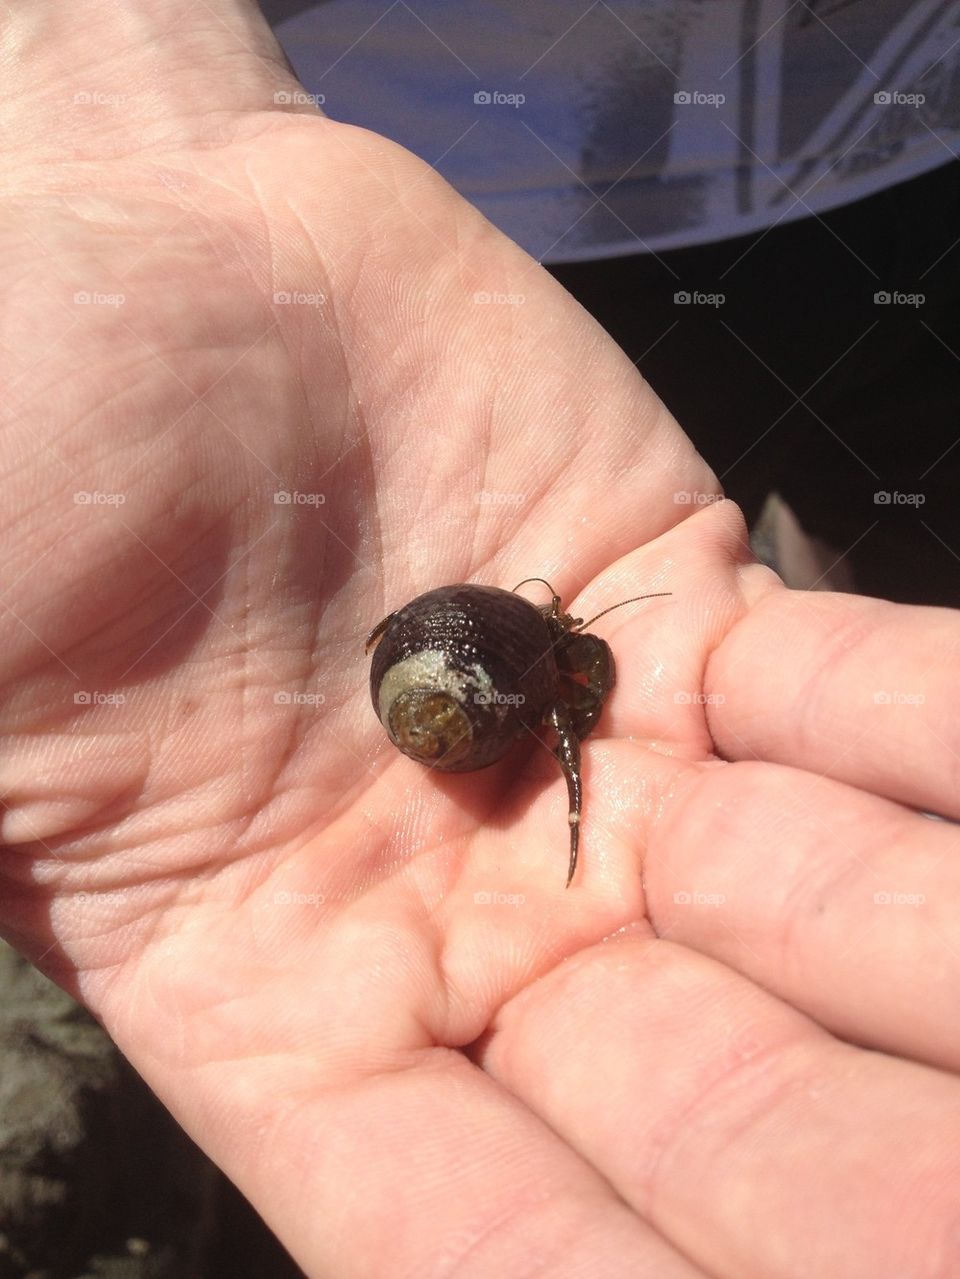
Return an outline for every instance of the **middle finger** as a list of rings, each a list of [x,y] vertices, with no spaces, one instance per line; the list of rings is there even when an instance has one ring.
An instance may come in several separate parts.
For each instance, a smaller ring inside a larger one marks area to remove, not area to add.
[[[957,1272],[956,1193],[960,1163],[960,1082],[927,1067],[845,1045],[725,966],[670,942],[635,938],[630,931],[578,954],[530,987],[503,1008],[482,1051],[483,1065],[595,1165],[625,1199],[688,1256],[722,1279],[923,1279]]]
[[[960,1071],[960,1037],[955,1009],[960,980],[960,930],[955,903],[960,900],[960,827],[929,818],[835,780],[777,765],[742,762],[689,772],[675,783],[660,820],[652,824],[644,860],[648,912],[658,934],[685,943],[735,967],[843,1038]]]

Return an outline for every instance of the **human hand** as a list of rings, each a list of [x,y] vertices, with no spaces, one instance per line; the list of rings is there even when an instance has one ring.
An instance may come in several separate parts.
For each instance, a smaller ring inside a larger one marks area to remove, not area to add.
[[[369,1275],[455,1266],[460,1274],[516,1271],[545,1256],[552,1273],[723,1274],[746,1246],[757,1274],[791,1273],[757,1252],[757,1206],[773,1189],[769,1165],[738,1182],[755,1216],[728,1229],[723,1194],[690,1213],[659,1214],[659,1151],[679,1121],[653,1131],[647,1183],[628,1183],[613,1156],[641,1138],[652,1068],[599,1021],[589,1067],[625,1072],[636,1092],[614,1110],[622,1144],[604,1142],[608,1118],[576,1109],[604,1097],[561,1036],[564,984],[581,972],[598,1018],[625,963],[638,999],[680,955],[674,980],[700,989],[704,964],[757,1012],[729,1045],[704,1021],[692,1055],[727,1072],[760,1044],[773,1076],[785,1018],[834,1052],[850,1053],[734,970],[778,986],[748,953],[708,955],[743,924],[733,908],[677,912],[670,895],[697,867],[666,860],[660,834],[672,826],[670,856],[723,842],[698,816],[718,787],[745,787],[763,830],[762,785],[712,755],[749,749],[778,761],[784,705],[755,708],[759,656],[789,616],[888,606],[792,596],[750,561],[736,511],[724,502],[693,515],[674,495],[715,492],[711,475],[630,364],[556,285],[413,158],[382,140],[303,111],[276,111],[272,94],[296,87],[249,6],[88,6],[87,19],[38,3],[16,7],[6,38],[23,57],[5,109],[8,135],[18,138],[3,196],[8,291],[2,485],[9,515],[4,662],[3,930],[92,1008],[160,1097],[245,1192],[310,1274]],[[586,751],[582,870],[565,893],[565,786],[546,751],[470,776],[439,778],[393,752],[369,706],[362,636],[382,614],[425,587],[468,578],[504,585],[535,571],[551,578],[572,606],[597,609],[639,590],[671,589],[675,596],[604,618],[621,681]],[[954,615],[925,613],[905,623],[930,679]],[[840,1011],[813,1005],[810,981],[784,987],[781,998],[843,1035]],[[658,1068],[673,1060],[663,1025],[624,1005]],[[898,1011],[885,1048],[923,1059]],[[786,1238],[773,1198],[759,1243]],[[950,829],[916,818],[935,853]],[[525,297],[521,305],[476,304],[480,291]],[[44,94],[60,118],[55,131],[35,111]],[[926,803],[950,812],[949,778]],[[849,1151],[876,1158],[859,1128]],[[73,304],[77,291],[126,300]],[[739,684],[722,663],[744,651]],[[847,729],[821,711],[817,733]],[[715,1117],[702,1111],[692,1132],[709,1134]]]
[[[637,617],[616,646],[625,675],[615,701],[613,738],[592,747],[593,775],[609,779],[603,825],[618,851],[615,874],[628,892],[622,929],[573,952],[501,1007],[475,1055],[486,1070],[605,1178],[614,1192],[708,1276],[920,1276],[957,1270],[955,1219],[960,1051],[952,1012],[960,970],[955,906],[960,896],[957,826],[922,816],[923,809],[958,818],[955,656],[960,630],[956,613],[843,596],[786,592],[764,568],[692,554],[687,565],[674,561],[671,580],[687,615],[664,642],[656,637],[672,621],[665,607],[652,625]],[[650,661],[666,655],[674,695],[650,681]],[[647,1258],[622,1273],[689,1273]],[[669,546],[709,518],[699,515],[661,540]],[[740,614],[715,644],[708,629],[735,611]],[[629,874],[629,859],[643,862],[644,892]],[[657,555],[657,543],[637,555],[641,565]],[[638,743],[659,738],[652,753]]]

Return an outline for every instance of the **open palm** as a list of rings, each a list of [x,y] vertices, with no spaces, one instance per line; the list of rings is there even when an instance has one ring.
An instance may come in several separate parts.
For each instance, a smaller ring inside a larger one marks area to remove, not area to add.
[[[91,1007],[171,1110],[249,1196],[311,1274],[947,1275],[950,1178],[956,1172],[960,1044],[942,1031],[958,976],[956,835],[915,808],[957,815],[950,667],[960,632],[953,614],[831,596],[793,596],[750,558],[737,509],[712,500],[714,478],[634,368],[551,279],[408,154],[375,136],[270,102],[292,82],[261,31],[259,55],[209,101],[136,116],[69,115],[81,143],[52,167],[38,137],[25,136],[3,200],[6,310],[2,463],[8,526],[4,630],[2,922],[6,935]],[[505,587],[530,574],[546,576],[581,616],[643,591],[672,591],[597,623],[617,655],[619,685],[585,750],[582,870],[566,892],[566,792],[554,759],[533,740],[484,773],[440,777],[395,753],[371,710],[362,638],[381,616],[426,588],[466,579]],[[906,1199],[923,1248],[898,1236],[890,1213]],[[843,1207],[847,1236],[819,1227]]]

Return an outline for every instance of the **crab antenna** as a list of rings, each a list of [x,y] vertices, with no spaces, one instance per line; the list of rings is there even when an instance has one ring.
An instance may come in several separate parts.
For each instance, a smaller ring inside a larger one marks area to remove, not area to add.
[[[531,582],[539,582],[547,586],[554,598],[558,598],[557,593],[549,582],[542,578],[538,577],[530,577],[520,582],[513,588],[513,592],[516,592],[519,588],[521,586]]]
[[[626,600],[605,609],[587,621],[581,623],[573,629],[581,631],[606,614],[618,608],[630,603],[651,598],[658,598],[672,595],[672,592],[662,592],[643,595]]]

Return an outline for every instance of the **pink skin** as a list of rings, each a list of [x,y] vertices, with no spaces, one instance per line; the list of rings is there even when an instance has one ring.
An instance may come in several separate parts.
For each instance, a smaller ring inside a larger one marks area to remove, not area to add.
[[[0,920],[5,934],[90,1007],[179,1120],[245,1192],[310,1275],[795,1276],[895,1279],[958,1274],[960,867],[956,830],[915,810],[957,815],[957,615],[841,596],[793,594],[751,560],[734,506],[677,502],[675,493],[716,493],[715,480],[637,371],[551,279],[410,155],[385,140],[273,100],[296,85],[250,0],[12,0],[5,16],[0,338],[4,570]],[[565,787],[547,751],[442,781],[390,749],[368,703],[362,636],[378,615],[427,586],[466,579],[506,585],[532,571],[548,577],[579,617],[641,590],[674,593],[596,624],[615,652],[620,681],[583,753],[590,814],[576,883],[563,891]],[[473,293],[492,284],[524,305],[474,306]],[[522,493],[520,503],[478,502],[479,492]]]

